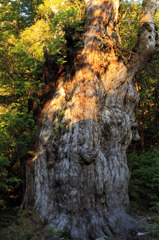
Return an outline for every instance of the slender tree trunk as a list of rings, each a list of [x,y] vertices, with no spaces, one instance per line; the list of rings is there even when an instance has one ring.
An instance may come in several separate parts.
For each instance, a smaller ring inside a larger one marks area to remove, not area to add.
[[[139,110],[138,116],[139,130],[140,138],[141,148],[143,155],[145,152],[145,143],[144,130],[143,121],[144,123],[143,117],[144,119],[144,106],[142,107],[140,103],[138,104]]]
[[[141,148],[143,155],[145,152],[145,143],[144,132],[143,121],[141,118],[140,125],[140,136]]]
[[[119,0],[109,0],[105,1],[101,0],[85,0],[87,14],[87,18],[85,26],[84,47],[82,53],[78,55],[74,63],[74,76],[68,72],[61,75],[57,82],[57,86],[49,106],[43,111],[42,124],[40,132],[37,154],[31,163],[27,165],[26,181],[27,185],[25,199],[26,205],[34,199],[34,207],[43,221],[55,229],[68,229],[73,238],[81,240],[94,239],[105,235],[110,236],[117,234],[125,234],[132,229],[136,228],[136,221],[129,216],[126,212],[129,206],[128,189],[129,171],[127,166],[126,151],[131,141],[139,139],[134,111],[136,105],[139,100],[138,95],[133,83],[134,75],[145,66],[146,62],[153,52],[155,46],[154,25],[154,16],[156,8],[156,1],[145,1],[141,15],[141,31],[138,43],[138,49],[131,61],[126,65],[123,60],[116,55],[116,49],[120,42],[117,27]],[[148,21],[147,25],[143,23]]]

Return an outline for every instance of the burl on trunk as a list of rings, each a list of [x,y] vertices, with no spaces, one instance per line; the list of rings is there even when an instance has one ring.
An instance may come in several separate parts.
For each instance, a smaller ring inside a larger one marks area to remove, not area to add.
[[[55,229],[68,229],[72,238],[81,240],[94,239],[98,237],[126,234],[136,227],[136,221],[126,213],[129,205],[128,188],[129,172],[126,157],[126,151],[131,141],[139,138],[135,121],[134,109],[139,100],[138,95],[133,83],[134,75],[144,67],[155,48],[154,16],[156,9],[156,0],[150,0],[144,1],[140,18],[140,32],[136,51],[130,61],[126,63],[116,55],[116,49],[120,44],[120,37],[118,33],[118,16],[119,0],[85,0],[87,18],[85,23],[84,48],[74,61],[74,75],[68,72],[62,73],[58,80],[50,104],[43,110],[37,153],[31,164],[27,164],[25,204],[29,204],[30,200],[34,200],[33,205],[42,220]]]

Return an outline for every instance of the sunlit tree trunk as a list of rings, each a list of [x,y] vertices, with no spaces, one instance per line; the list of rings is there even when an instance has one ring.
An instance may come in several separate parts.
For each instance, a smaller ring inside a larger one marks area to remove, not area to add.
[[[143,68],[152,54],[155,46],[154,17],[156,6],[156,0],[144,1],[143,8],[140,19],[141,23],[141,29],[138,41],[138,49],[134,54],[132,60],[126,63],[116,53],[120,43],[117,27],[119,0],[91,0],[85,0],[87,18],[85,26],[84,48],[74,61],[74,74],[67,72],[62,74],[57,81],[57,86],[50,103],[43,111],[37,154],[31,163],[27,164],[25,205],[34,200],[34,207],[44,222],[55,229],[68,229],[73,238],[82,240],[93,239],[106,235],[125,234],[136,227],[136,221],[126,213],[129,206],[128,189],[129,171],[127,166],[126,151],[131,141],[139,139],[134,111],[136,105],[139,100],[138,95],[133,83],[134,75]]]

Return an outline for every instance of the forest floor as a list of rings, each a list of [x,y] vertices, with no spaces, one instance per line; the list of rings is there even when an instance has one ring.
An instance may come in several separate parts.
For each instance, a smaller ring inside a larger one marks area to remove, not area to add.
[[[61,230],[55,231],[52,229],[46,228],[46,225],[43,224],[39,218],[36,213],[31,210],[16,211],[18,209],[8,209],[0,211],[0,240],[71,240],[71,239],[67,232]],[[125,236],[121,236],[93,239],[96,240],[149,240],[159,240],[159,229],[156,228],[157,224],[157,216],[152,213],[138,212],[132,217],[135,217],[142,221],[144,226],[148,226],[148,229],[142,232],[138,233],[135,232],[130,235]],[[159,228],[159,223],[158,226]]]

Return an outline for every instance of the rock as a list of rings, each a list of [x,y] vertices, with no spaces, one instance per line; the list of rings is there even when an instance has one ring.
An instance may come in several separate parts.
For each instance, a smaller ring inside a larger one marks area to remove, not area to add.
[[[149,234],[149,232],[147,232],[141,233],[143,232],[138,232],[137,235],[140,236],[144,236]]]

